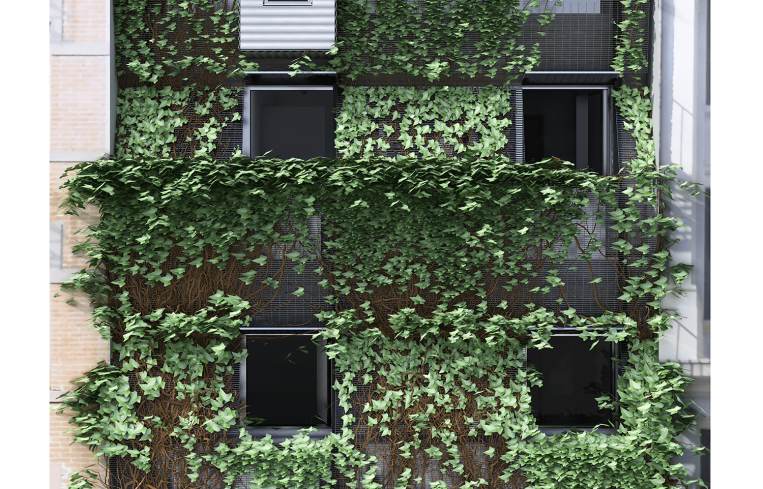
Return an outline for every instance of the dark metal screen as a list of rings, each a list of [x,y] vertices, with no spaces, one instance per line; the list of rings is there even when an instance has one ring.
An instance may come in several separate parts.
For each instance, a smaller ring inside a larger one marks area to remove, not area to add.
[[[544,30],[545,36],[538,35],[540,13],[546,5],[553,6],[554,0],[539,0],[541,10],[536,9],[532,11],[520,37],[520,44],[524,44],[528,50],[537,42],[540,42],[541,57],[539,65],[532,71],[610,71],[615,51],[616,42],[615,37],[620,33],[614,22],[620,22],[622,15],[622,6],[618,0],[564,0],[561,7],[553,7],[555,18]],[[640,27],[644,28],[643,36],[643,51],[648,60],[649,40],[649,18],[651,14],[651,1],[642,7],[649,15],[640,21]],[[530,0],[523,0],[522,4],[527,4]]]
[[[620,110],[616,108],[617,156],[617,170],[626,167],[629,161],[637,156],[636,141],[631,131],[625,128],[625,118],[621,115]],[[648,253],[656,252],[660,243],[657,237],[647,237],[638,232],[632,232],[627,237],[628,241],[636,248],[645,244],[649,245]],[[625,179],[621,183],[620,192],[617,193],[617,207],[623,207],[627,206],[628,196],[624,191],[629,187],[633,187],[634,181]],[[640,202],[637,206],[641,221],[656,216],[657,208]],[[646,271],[623,264],[620,269],[624,279],[633,276],[641,276]],[[652,301],[654,296],[648,295],[638,301],[638,304],[631,304],[639,309],[633,312],[638,315],[647,314],[645,303]],[[640,257],[641,253],[637,252],[635,257]]]
[[[523,85],[612,85],[618,76],[617,72],[610,71],[600,72],[585,72],[559,71],[547,72],[543,71],[537,72],[533,71],[524,74]]]
[[[564,2],[564,8],[554,7],[555,18],[544,30],[545,36],[538,35],[540,12],[532,12],[524,27],[519,43],[525,45],[528,51],[536,42],[540,42],[541,57],[539,65],[533,71],[610,71],[614,54],[616,27],[613,22],[616,18],[618,1],[613,0],[602,0],[594,2]],[[541,12],[545,6],[547,0],[540,0]],[[547,6],[552,7],[554,1],[549,0]]]
[[[327,292],[317,283],[322,279],[314,273],[320,264],[316,261],[308,261],[303,273],[297,273],[294,269],[294,264],[287,261],[273,260],[268,264],[277,271],[283,263],[284,273],[268,273],[269,278],[281,276],[281,285],[277,290],[263,285],[261,279],[253,282],[252,287],[258,289],[262,288],[261,300],[266,304],[261,312],[252,316],[248,326],[259,328],[298,327],[321,327],[318,320],[314,317],[325,305],[325,296]],[[300,287],[304,287],[304,294],[299,297],[292,295]]]

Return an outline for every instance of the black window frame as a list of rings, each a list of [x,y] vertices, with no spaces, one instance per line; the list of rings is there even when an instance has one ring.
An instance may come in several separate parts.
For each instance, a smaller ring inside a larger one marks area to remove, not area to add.
[[[242,129],[243,133],[242,144],[242,155],[253,157],[254,142],[252,136],[253,131],[257,129],[259,123],[251,117],[254,98],[251,92],[264,91],[332,91],[331,125],[325,129],[331,130],[331,143],[334,144],[336,129],[336,118],[334,112],[336,108],[337,85],[321,83],[315,85],[310,76],[298,76],[296,82],[287,85],[286,79],[290,75],[283,73],[270,73],[271,78],[255,75],[268,75],[265,73],[246,73],[253,80],[269,83],[270,79],[276,80],[274,85],[266,84],[248,85],[243,88],[244,94]],[[326,153],[331,153],[331,157],[335,156],[336,150],[331,151],[326,147]]]
[[[605,423],[597,425],[549,424],[542,424],[538,422],[537,425],[540,431],[548,435],[571,431],[591,431],[595,425],[599,427],[595,430],[602,434],[616,435],[621,424],[619,404],[619,396],[618,391],[620,378],[624,371],[628,356],[627,344],[624,342],[608,341],[611,345],[611,350],[613,354],[610,365],[611,373],[611,387],[615,403],[615,409],[611,410],[610,420],[613,426],[609,426]],[[580,334],[579,330],[571,328],[553,328],[551,337],[576,337]],[[524,348],[524,364],[526,369],[529,365],[528,358],[528,352],[531,348]],[[610,329],[617,331],[622,330],[622,327]],[[605,338],[602,338],[598,341],[603,342]]]
[[[615,131],[616,127],[614,104],[614,100],[611,95],[612,87],[609,85],[590,85],[545,84],[541,85],[521,85],[523,95],[525,90],[552,90],[556,91],[567,90],[583,90],[588,92],[598,90],[602,91],[602,176],[615,175],[620,168],[616,168],[616,153],[617,143]],[[522,129],[521,140],[526,152],[527,143],[524,119],[521,125]],[[523,100],[523,117],[536,115],[528,113],[526,105]],[[525,162],[528,160],[523,156],[521,161]],[[573,161],[578,168],[578,162]]]
[[[323,400],[326,410],[323,417],[326,421],[327,425],[312,425],[317,431],[310,432],[308,436],[313,439],[320,439],[332,433],[334,391],[332,383],[334,376],[334,359],[329,359],[325,351],[326,340],[316,339],[321,343],[317,346],[319,358],[324,356],[325,364],[325,395]],[[281,425],[246,425],[241,424],[233,429],[245,428],[251,436],[260,438],[266,434],[270,434],[274,443],[280,443],[297,434],[309,426]],[[303,327],[275,327],[271,328],[251,327],[241,327],[240,331],[242,335],[242,348],[246,348],[247,336],[278,336],[297,335],[312,336],[325,328]],[[247,394],[247,359],[240,363],[239,372],[238,399],[242,405],[246,404]],[[242,412],[241,416],[249,416],[249,412]],[[320,382],[317,389],[321,389]]]

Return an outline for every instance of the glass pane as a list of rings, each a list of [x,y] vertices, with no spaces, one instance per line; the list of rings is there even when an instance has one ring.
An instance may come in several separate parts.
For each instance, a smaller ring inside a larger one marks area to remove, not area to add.
[[[528,89],[523,91],[523,103],[526,161],[533,162],[552,156],[575,163],[577,169],[588,169],[599,174],[603,173],[603,114],[601,90]]]
[[[531,408],[539,425],[566,426],[590,426],[606,422],[611,417],[611,410],[599,410],[596,399],[606,392],[614,393],[612,358],[614,354],[611,342],[601,341],[590,351],[591,342],[574,336],[553,336],[550,341],[552,349],[528,349],[528,363],[534,365],[542,375],[543,386],[531,388]]]
[[[318,376],[321,371],[318,364],[318,348],[312,341],[311,335],[299,335],[282,338],[262,337],[248,337],[247,344],[248,356],[246,362],[246,401],[248,405],[247,415],[265,419],[261,426],[307,426],[326,425],[317,416],[326,419],[326,413],[319,414]],[[322,374],[327,375],[324,368]]]
[[[305,90],[251,90],[251,128],[252,156],[260,156],[270,151],[266,157],[286,159],[291,158],[307,159],[315,157],[335,157],[334,147],[333,94],[332,90],[311,90],[306,88]]]

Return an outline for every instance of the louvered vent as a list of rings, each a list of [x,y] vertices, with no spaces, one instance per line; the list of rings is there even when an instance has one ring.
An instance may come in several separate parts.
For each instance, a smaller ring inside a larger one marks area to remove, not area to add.
[[[508,136],[509,142],[508,154],[512,161],[519,162],[525,162],[524,141],[524,126],[523,93],[521,89],[511,88],[510,105],[513,109],[512,124],[512,128]]]
[[[336,0],[312,0],[308,6],[297,2],[270,2],[266,3],[261,0],[241,0],[240,7],[241,26],[240,31],[240,50],[269,51],[279,50],[290,51],[329,51],[336,41]]]

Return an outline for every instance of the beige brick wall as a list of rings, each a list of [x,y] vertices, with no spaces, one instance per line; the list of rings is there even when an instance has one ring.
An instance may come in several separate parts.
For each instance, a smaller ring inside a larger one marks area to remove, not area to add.
[[[94,151],[107,152],[106,135],[109,125],[107,110],[109,97],[109,56],[51,56],[51,94],[50,151]]]
[[[92,320],[89,297],[81,291],[60,291],[58,284],[50,284],[50,396],[52,401],[61,394],[73,388],[72,382],[94,367],[98,360],[108,359],[109,343],[88,326]],[[82,444],[69,445],[73,441],[72,434],[63,434],[74,427],[68,423],[70,416],[50,413],[50,441],[51,489],[68,487],[72,473],[82,469],[95,462],[92,453]],[[104,477],[105,473],[97,466],[90,469],[97,469]],[[59,404],[50,402],[51,409]],[[74,299],[70,304],[65,303],[70,298]],[[55,293],[61,294],[56,298],[52,298]]]
[[[93,455],[84,445],[75,443],[70,445],[73,440],[72,433],[63,434],[74,427],[67,422],[70,418],[66,413],[61,416],[51,411],[50,418],[50,455],[51,477],[51,489],[66,489],[73,473],[80,471],[92,464],[97,464],[88,469],[99,474],[101,478],[105,478],[105,472]],[[102,457],[100,464],[106,465],[106,460]],[[59,479],[57,485],[54,479]]]
[[[90,299],[83,291],[60,291],[58,284],[50,284],[51,301],[50,310],[51,319],[50,342],[50,389],[66,391],[72,388],[71,381],[80,377],[95,366],[97,362],[108,358],[109,346],[108,341],[101,339],[99,334],[89,327],[92,320],[91,309],[89,305]],[[65,303],[69,298],[74,299],[70,304]],[[52,298],[55,293],[61,294],[56,298]]]
[[[79,242],[84,241],[86,235],[82,233],[75,235],[75,232],[89,225],[97,224],[99,220],[98,209],[92,206],[84,210],[78,210],[79,217],[70,215],[60,216],[63,211],[59,207],[66,195],[66,191],[58,188],[66,181],[60,178],[67,168],[73,167],[76,163],[66,162],[51,162],[49,183],[50,187],[50,222],[63,224],[63,268],[74,269],[82,269],[86,267],[87,261],[85,254],[73,255],[72,248]],[[67,179],[73,175],[71,173]]]
[[[109,3],[105,0],[65,0],[62,2],[63,12],[63,24],[62,35],[63,41],[74,42],[103,42],[108,41],[108,30],[107,32],[109,9]]]
[[[102,0],[54,0],[51,4],[50,109],[50,151],[62,159],[75,155],[103,153],[108,151],[110,81],[109,76],[110,59],[108,55],[110,2]],[[71,383],[93,368],[99,360],[108,360],[109,343],[90,328],[92,312],[87,295],[79,291],[61,292],[59,284],[50,284],[48,297],[43,300],[50,300],[50,408],[58,406],[54,398],[75,386]],[[81,211],[79,217],[59,215],[64,192],[58,188],[64,182],[59,178],[67,168],[76,164],[68,161],[50,161],[49,173],[50,223],[63,225],[62,261],[53,265],[61,268],[79,270],[86,266],[86,256],[74,256],[71,249],[85,237],[74,232],[98,221],[97,208]],[[62,433],[72,428],[69,415],[59,415],[52,412],[50,416],[50,442],[49,453],[51,489],[67,488],[72,474],[97,462],[86,446],[72,443],[72,434]],[[106,472],[97,465],[91,468],[103,476]]]

